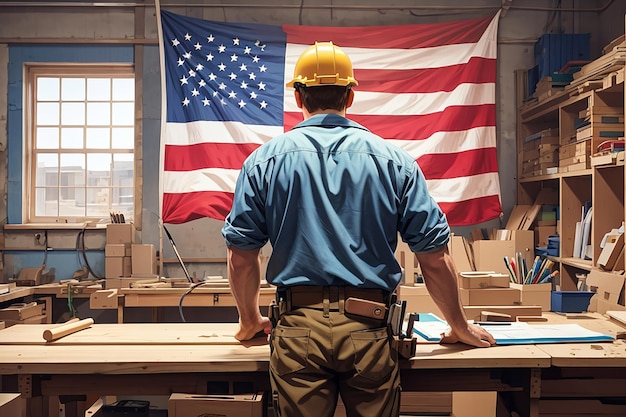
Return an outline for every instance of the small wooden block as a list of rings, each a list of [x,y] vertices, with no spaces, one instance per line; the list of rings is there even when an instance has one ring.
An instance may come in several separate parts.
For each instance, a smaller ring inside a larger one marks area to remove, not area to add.
[[[508,314],[489,311],[481,311],[481,320],[479,321],[494,322],[509,322],[513,321],[512,316]]]
[[[524,322],[546,322],[549,320],[545,317],[541,316],[517,316],[517,321]]]

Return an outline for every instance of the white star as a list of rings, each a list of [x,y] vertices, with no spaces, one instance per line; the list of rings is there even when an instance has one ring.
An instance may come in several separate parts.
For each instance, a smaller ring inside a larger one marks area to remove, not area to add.
[[[238,94],[233,91],[232,90],[229,94],[229,98],[234,99],[236,98],[237,95]]]
[[[219,94],[217,93],[219,92],[215,91],[212,93],[213,97],[215,97]]]
[[[251,48],[248,46],[247,45],[244,49],[244,54],[249,55],[251,52]]]
[[[208,36],[207,39],[208,43],[212,43],[214,41],[214,37],[212,34]]]
[[[239,45],[240,43],[240,42],[239,38],[234,38],[233,41],[233,45]]]
[[[172,40],[172,46],[177,46],[181,43],[177,40],[179,39],[177,39],[176,38]]]
[[[239,107],[242,108],[247,104],[242,100],[241,99],[238,103]]]
[[[254,80],[256,79],[256,75],[252,72],[250,73],[249,74],[249,78],[250,80]]]
[[[187,77],[183,77],[180,79],[181,85],[181,86],[185,84],[188,84],[188,79]]]
[[[187,59],[191,59],[192,54],[190,53],[192,52],[185,52],[187,53],[183,54],[183,57]]]
[[[196,43],[194,46],[195,50],[199,50],[203,47],[198,43]]]
[[[261,51],[265,51],[264,50],[266,47],[266,45],[264,44],[260,46]]]
[[[189,41],[189,39],[190,41],[192,37],[191,36],[189,33],[186,33],[185,36],[185,40]]]
[[[250,98],[253,100],[257,98],[257,95],[253,90],[250,94]]]
[[[220,90],[224,90],[226,89],[226,85],[222,82],[221,84],[220,82],[219,88]]]
[[[265,90],[266,84],[262,82],[261,81],[258,85],[259,90]]]
[[[256,63],[258,63],[260,59],[256,54],[253,58],[253,62]]]
[[[202,102],[204,105],[205,106],[210,106],[210,101],[209,99],[205,97],[202,101]]]
[[[229,77],[231,81],[236,79],[237,77],[237,75],[231,72],[229,76]]]
[[[184,106],[188,106],[190,101],[189,100],[189,99],[185,97],[186,98],[182,101],[182,105]]]
[[[260,107],[261,109],[265,109],[267,107],[267,103],[263,100],[264,101],[260,102]]]
[[[199,92],[195,87],[192,91],[192,96],[198,96],[199,94]]]
[[[212,73],[209,75],[209,79],[212,81],[215,81],[217,77],[214,73]]]
[[[206,83],[204,79],[201,79],[199,83],[199,86],[202,87],[206,86]]]
[[[240,88],[245,89],[247,89],[248,85],[245,81],[242,81],[240,87]]]
[[[221,71],[225,71],[226,67],[227,66],[222,63],[221,62],[218,66],[219,70]]]
[[[214,57],[210,52],[206,57],[207,61],[212,61]]]
[[[204,67],[202,64],[198,64],[197,66],[196,64],[196,71],[200,71],[205,68]]]
[[[193,70],[189,70],[189,72],[188,72],[190,76],[190,77],[194,77],[196,76],[196,72]]]
[[[260,40],[256,40],[254,44],[258,47],[260,45],[261,41]]]
[[[220,103],[225,106],[227,105],[227,104],[226,100],[222,97],[221,99],[220,97]]]
[[[231,57],[231,62],[236,62],[238,60],[238,56],[235,54],[234,53]]]
[[[182,66],[184,64],[184,60],[181,58],[179,58],[177,62],[178,66]]]
[[[245,64],[241,64],[240,67],[240,71],[247,71],[247,66]]]
[[[223,44],[218,47],[218,52],[221,53],[225,52],[226,48]]]
[[[260,72],[266,72],[267,68],[265,65],[261,65],[263,66],[259,67]]]

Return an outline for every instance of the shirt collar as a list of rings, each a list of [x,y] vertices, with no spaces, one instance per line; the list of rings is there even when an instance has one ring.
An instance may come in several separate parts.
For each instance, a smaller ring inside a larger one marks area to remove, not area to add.
[[[361,129],[366,131],[370,131],[363,126],[340,115],[333,113],[329,113],[327,114],[319,114],[312,116],[296,125],[294,129],[305,127],[313,126],[324,127],[351,127]]]

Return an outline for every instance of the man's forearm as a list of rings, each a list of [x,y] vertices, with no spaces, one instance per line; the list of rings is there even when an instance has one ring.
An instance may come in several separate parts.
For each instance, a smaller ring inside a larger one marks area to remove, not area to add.
[[[243,323],[250,323],[255,322],[260,315],[259,304],[258,302],[260,290],[260,275],[259,250],[242,250],[233,247],[228,249],[228,277],[231,290],[236,302],[240,318]]]

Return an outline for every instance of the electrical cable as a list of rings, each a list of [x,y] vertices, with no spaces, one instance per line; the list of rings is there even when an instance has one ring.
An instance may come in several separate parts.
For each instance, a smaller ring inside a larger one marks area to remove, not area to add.
[[[94,271],[89,263],[86,253],[85,240],[85,233],[86,229],[84,227],[78,234],[76,240],[76,248],[78,259],[79,265],[82,267],[86,267],[89,273],[97,279],[101,279],[105,278],[99,275]],[[82,260],[80,259],[82,255]]]
[[[183,312],[182,306],[184,298],[188,295],[195,289],[199,287],[208,283],[207,281],[201,281],[191,285],[189,289],[184,293],[180,297],[178,306],[179,314],[183,323],[187,323],[186,322]]]

